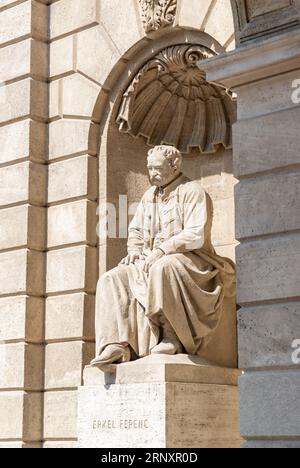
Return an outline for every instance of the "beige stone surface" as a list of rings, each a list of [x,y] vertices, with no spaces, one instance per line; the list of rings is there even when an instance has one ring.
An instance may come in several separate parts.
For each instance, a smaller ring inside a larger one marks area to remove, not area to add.
[[[31,117],[36,119],[45,121],[48,114],[48,108],[47,85],[46,83],[28,78],[5,86],[0,87],[0,100],[1,104],[0,111],[0,123],[7,122],[16,119],[27,117]]]
[[[25,76],[30,74],[33,77],[41,79],[46,78],[47,72],[47,45],[41,42],[30,39],[25,40],[0,49],[0,82],[7,81]]]
[[[93,296],[82,293],[53,297],[48,297],[46,301],[45,341],[68,339],[76,339],[93,340],[95,335],[94,328],[95,297]]]
[[[46,345],[45,352],[45,390],[77,387],[82,385],[82,380],[83,368],[94,358],[94,343],[84,343],[80,341],[74,341],[76,342],[52,343]]]
[[[45,263],[44,260],[44,254],[40,252],[24,249],[0,254],[0,295],[15,294],[25,294],[39,296],[43,294],[44,290],[44,279],[43,275]]]
[[[293,82],[299,78],[299,70],[284,73],[284,80],[282,75],[267,78],[258,82],[248,84],[245,88],[243,87],[239,88],[237,104],[238,108],[238,118],[241,120],[268,114],[281,110],[294,108],[297,106],[292,102],[291,95],[291,89]]]
[[[31,205],[23,205],[21,206],[0,210],[0,250],[21,247],[26,247],[30,249],[41,250],[45,249],[45,230],[46,212],[44,208],[29,206]]]
[[[48,232],[47,239],[49,248],[76,243],[85,243],[89,245],[95,246],[97,242],[97,237],[96,230],[97,220],[96,216],[97,204],[93,202],[83,200],[62,205],[50,207],[48,211]]]
[[[51,160],[67,156],[88,153],[93,155],[96,154],[96,149],[89,146],[89,133],[91,129],[91,122],[84,120],[72,120],[64,119],[53,122],[49,125],[49,159]]]
[[[85,292],[94,293],[96,284],[97,258],[97,253],[96,248],[91,247],[79,246],[48,252],[47,257],[47,293],[53,293],[76,290],[85,290]]]
[[[72,35],[55,41],[50,44],[50,68],[49,72],[50,78],[52,78],[68,73],[75,72],[76,68],[76,36]]]
[[[16,297],[0,298],[0,342],[19,341],[23,341],[35,343],[40,343],[43,341],[44,319],[44,306],[42,298],[23,296]]]
[[[240,309],[238,317],[239,353],[239,364],[240,368],[256,368],[282,366],[289,366],[293,365],[292,354],[295,350],[291,344],[300,337],[299,311],[300,302],[290,302],[292,303],[267,305],[245,308]]]
[[[280,173],[261,178],[256,178],[240,182],[236,188],[236,235],[238,239],[246,238],[296,230],[300,228],[300,183],[299,172],[293,173]],[[244,217],[247,211],[247,218]],[[270,210],[273,205],[274,209]]]
[[[47,442],[48,439],[77,439],[77,391],[69,391],[56,391],[46,392],[44,396],[44,438]]]
[[[198,356],[190,356],[186,354],[179,354],[177,355],[151,355],[134,362],[130,362],[119,365],[111,365],[104,369],[91,366],[87,366],[84,370],[84,385],[89,387],[102,386],[109,383],[114,384],[160,383],[164,382],[209,384],[222,385],[237,386],[239,377],[241,372],[237,369],[231,369],[223,367],[218,367],[210,364],[209,360]]]
[[[44,205],[46,193],[45,187],[46,175],[46,167],[42,165],[28,162],[0,168],[0,206],[7,206],[15,203],[26,202],[37,205]]]
[[[22,391],[11,391],[9,392],[0,392],[0,412],[1,416],[0,423],[0,440],[19,439],[25,441],[41,441],[42,419],[42,395],[39,393],[26,393]]]
[[[28,159],[32,161],[42,162],[45,161],[46,127],[47,128],[45,124],[27,119],[26,120],[1,127],[0,128],[0,164],[3,164],[11,162],[15,160],[24,159]]]
[[[0,43],[3,44],[9,43],[19,38],[31,36],[40,39],[47,39],[47,6],[37,1],[28,0],[23,2],[1,12],[0,21]]]
[[[100,2],[100,15],[101,23],[104,27],[110,37],[111,42],[115,44],[121,55],[122,55],[144,37],[144,31],[141,24],[137,7],[134,1],[130,0],[110,0]]]
[[[63,200],[80,197],[85,197],[91,200],[96,200],[98,196],[97,191],[97,159],[89,156],[80,156],[56,163],[52,163],[49,167],[48,190],[48,202],[51,203]]]
[[[43,448],[46,449],[76,449],[78,445],[77,442],[78,441],[48,441],[43,444]]]
[[[187,27],[192,28],[199,29],[203,30],[203,24],[206,17],[212,5],[212,0],[201,0],[201,8],[199,8],[199,0],[178,0],[178,11],[175,23],[182,27]]]
[[[53,39],[63,35],[77,30],[95,25],[99,22],[99,0],[61,0],[50,5],[50,38]]]
[[[111,38],[107,35],[106,31],[102,25],[97,26],[97,27],[83,31],[78,34],[78,45],[77,66],[80,71],[100,84],[103,85],[113,68],[120,58],[120,53]]]
[[[54,87],[53,94],[51,97],[51,104],[54,103],[54,107],[51,117],[55,117],[55,108],[59,109],[57,115],[61,115],[69,117],[71,116],[86,117],[92,117],[97,98],[101,90],[100,86],[89,80],[83,76],[77,73],[77,74],[69,76],[60,80],[58,90],[55,85],[58,82],[53,82]],[[59,105],[55,105],[56,100]]]
[[[289,439],[295,438],[299,439],[300,433],[300,424],[299,387],[300,380],[299,369],[289,370],[261,372],[251,372],[247,373],[241,377],[240,382],[241,405],[240,409],[241,419],[241,432],[243,436],[252,439],[280,439],[284,438]]]
[[[234,165],[234,172],[236,177],[285,167],[299,163],[298,151],[299,141],[298,134],[295,130],[294,123],[299,121],[300,109],[298,106],[294,108],[273,113],[268,115],[240,121],[233,126],[233,135],[235,148]],[[272,145],[270,145],[270,134],[272,141]]]
[[[43,354],[43,347],[39,345],[16,343],[10,344],[0,344],[1,367],[0,378],[0,389],[23,389],[26,391],[35,391],[42,390],[43,386],[43,367],[44,363]]]
[[[92,447],[119,448],[211,448],[240,447],[241,439],[238,429],[237,403],[238,399],[237,388],[229,386],[188,383],[141,383],[139,384],[120,384],[98,387],[81,387],[79,393],[78,433],[80,448]],[[145,395],[147,395],[147,405],[145,405]]]
[[[245,242],[241,245],[237,247],[238,287],[238,304],[244,304],[259,301],[274,300],[298,297],[299,291],[299,284],[298,279],[300,272],[300,240],[298,235],[292,235],[273,239],[261,240],[254,242]]]
[[[211,35],[214,38],[222,45],[226,45],[226,44],[234,34],[233,18],[230,0],[218,0],[215,4],[208,18],[204,29],[206,33]],[[221,20],[222,27],[220,27],[220,22]]]

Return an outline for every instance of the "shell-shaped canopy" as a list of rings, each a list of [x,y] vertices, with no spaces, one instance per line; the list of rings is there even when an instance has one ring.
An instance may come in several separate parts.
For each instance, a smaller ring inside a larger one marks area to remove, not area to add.
[[[229,149],[232,145],[232,125],[236,117],[236,104],[230,92],[215,84],[206,81],[205,74],[196,64],[201,60],[214,56],[213,52],[202,46],[193,46],[185,44],[167,48],[161,52],[141,69],[134,79],[124,95],[117,120],[120,131],[128,133],[135,137],[142,136],[146,138],[148,144],[152,146],[164,144],[175,146],[183,153],[189,153],[192,148],[199,148],[202,153],[214,153],[220,144]]]

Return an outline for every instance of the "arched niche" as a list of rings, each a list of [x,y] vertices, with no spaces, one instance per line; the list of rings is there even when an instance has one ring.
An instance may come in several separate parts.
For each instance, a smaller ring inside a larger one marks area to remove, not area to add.
[[[224,51],[223,47],[210,36],[202,32],[190,31],[179,31],[171,30],[159,39],[148,44],[143,43],[135,46],[134,52],[127,62],[122,61],[117,64],[108,78],[107,85],[108,91],[102,91],[95,106],[93,119],[100,122],[99,147],[99,204],[109,203],[116,207],[117,221],[117,230],[119,226],[119,196],[127,196],[128,205],[139,201],[145,191],[149,186],[146,164],[147,153],[150,148],[148,139],[140,136],[133,137],[130,133],[120,132],[118,118],[124,94],[140,70],[159,53],[168,47],[184,44],[195,46],[208,47],[216,56]],[[236,242],[234,238],[234,190],[235,180],[233,176],[232,150],[221,145],[216,147],[213,153],[203,154],[200,148],[194,147],[184,154],[184,172],[193,179],[201,179],[205,188],[212,198],[215,212],[213,227],[213,241],[218,253],[234,259],[234,253]],[[122,238],[101,239],[99,243],[100,274],[116,266],[120,260],[126,253],[126,232]],[[124,217],[124,206],[120,215]],[[90,138],[94,138],[92,131]]]

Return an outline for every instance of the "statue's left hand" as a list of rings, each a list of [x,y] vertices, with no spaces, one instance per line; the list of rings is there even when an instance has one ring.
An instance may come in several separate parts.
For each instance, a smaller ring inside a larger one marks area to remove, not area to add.
[[[149,273],[150,268],[161,258],[164,256],[164,252],[162,250],[158,249],[156,249],[148,256],[145,262],[144,268],[144,272],[147,273]]]

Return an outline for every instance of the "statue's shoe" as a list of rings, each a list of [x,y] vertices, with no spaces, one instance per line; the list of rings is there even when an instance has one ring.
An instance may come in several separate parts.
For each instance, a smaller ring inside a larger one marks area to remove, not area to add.
[[[183,349],[180,342],[176,340],[172,341],[169,340],[165,338],[162,341],[151,350],[151,354],[162,354],[173,355],[182,353]]]
[[[120,344],[108,345],[100,355],[91,361],[90,366],[101,367],[111,364],[117,364],[125,362],[129,362],[131,357],[130,352],[129,346],[119,345]]]

